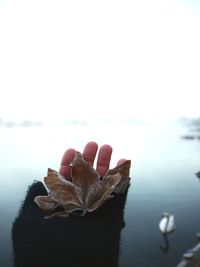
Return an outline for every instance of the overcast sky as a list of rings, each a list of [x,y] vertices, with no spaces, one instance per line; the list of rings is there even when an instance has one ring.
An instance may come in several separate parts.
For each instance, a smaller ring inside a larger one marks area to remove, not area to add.
[[[44,119],[50,120],[71,119],[136,118],[159,120],[175,118],[181,116],[195,116],[200,115],[199,97],[200,89],[200,1],[156,0],[133,0],[129,1],[93,0],[56,1],[46,0],[0,0],[0,118],[5,120]]]

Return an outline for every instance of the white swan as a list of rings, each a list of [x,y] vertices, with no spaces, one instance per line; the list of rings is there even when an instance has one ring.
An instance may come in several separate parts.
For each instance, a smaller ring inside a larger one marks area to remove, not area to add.
[[[162,216],[162,218],[159,224],[160,231],[164,234],[167,234],[173,232],[175,229],[175,221],[174,216],[166,212],[164,212]]]

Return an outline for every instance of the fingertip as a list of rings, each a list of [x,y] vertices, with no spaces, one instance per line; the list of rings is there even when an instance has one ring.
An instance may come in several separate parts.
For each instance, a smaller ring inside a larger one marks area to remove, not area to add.
[[[105,152],[105,155],[109,155],[110,156],[111,155],[113,150],[111,146],[108,144],[103,144],[100,149],[99,152],[102,153],[102,150],[104,154]]]
[[[95,147],[99,148],[98,147],[98,144],[94,141],[89,141],[85,146],[85,148],[89,146],[90,148],[90,146]]]
[[[98,144],[96,142],[92,141],[88,142],[85,146],[85,147],[83,151],[83,156],[86,161],[91,165],[93,165],[94,161],[98,148]]]
[[[101,176],[105,175],[109,168],[112,152],[112,150],[113,150],[111,146],[107,144],[103,144],[105,145],[102,145],[99,151],[99,153],[97,161],[97,170],[100,175]]]
[[[61,161],[61,165],[69,165],[72,160],[73,160],[75,156],[75,151],[76,153],[75,149],[71,148],[70,148],[66,150],[63,156]]]

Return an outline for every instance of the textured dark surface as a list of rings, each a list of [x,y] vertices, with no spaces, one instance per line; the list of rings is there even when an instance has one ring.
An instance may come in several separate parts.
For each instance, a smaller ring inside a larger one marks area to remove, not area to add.
[[[70,267],[93,266],[107,266],[112,267],[117,266],[119,249],[120,232],[123,226],[123,210],[126,198],[126,194],[116,196],[103,205],[100,209],[93,213],[87,215],[83,217],[71,215],[67,218],[60,218],[44,219],[45,213],[37,207],[33,200],[36,195],[46,195],[46,190],[41,182],[35,182],[29,189],[18,215],[13,225],[12,231],[14,255],[14,266],[17,267],[27,266],[31,267],[60,266]]]

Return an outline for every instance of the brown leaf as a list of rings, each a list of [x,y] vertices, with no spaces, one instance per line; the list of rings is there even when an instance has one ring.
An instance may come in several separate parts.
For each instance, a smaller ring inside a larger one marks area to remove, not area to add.
[[[44,181],[51,194],[57,202],[58,201],[63,207],[67,204],[72,204],[76,203],[77,204],[82,205],[82,192],[81,188],[76,186],[76,185],[71,182],[67,180],[61,175],[57,172],[49,168],[48,171],[48,176],[44,178]]]
[[[58,205],[59,207],[59,202],[56,202],[50,195],[48,196],[37,196],[34,200],[39,207],[45,210],[54,210]]]
[[[71,182],[67,180],[61,175],[56,171],[49,168],[48,171],[48,175],[44,179],[45,184],[49,190],[48,196],[37,196],[34,200],[38,206],[42,209],[47,210],[53,210],[60,205],[64,210],[55,213],[48,217],[59,216],[64,216],[66,217],[69,213],[73,213],[79,210],[82,211],[82,216],[87,212],[91,212],[95,210],[100,207],[103,203],[113,197],[114,192],[118,194],[124,192],[128,186],[130,180],[129,173],[131,162],[132,161],[128,160],[113,169],[108,171],[106,175],[101,179],[99,173],[83,159],[81,153],[77,152],[75,158],[71,163],[72,175],[72,180]]]
[[[92,185],[96,185],[96,187],[98,187],[98,183],[100,179],[100,177],[98,173],[90,166],[88,162],[84,160],[80,152],[76,152],[76,156],[74,160],[72,161],[70,165],[72,168],[72,183],[82,189],[82,199],[85,204],[85,199],[87,195],[89,190]]]
[[[108,170],[107,175],[102,179],[108,179],[110,177],[111,177],[110,179],[113,180],[116,174],[119,173],[120,177],[119,181],[115,185],[115,187],[114,192],[118,194],[123,193],[125,192],[130,182],[129,172],[130,170],[131,165],[131,161],[130,160],[126,160],[126,161],[119,165],[114,168],[115,169]]]

